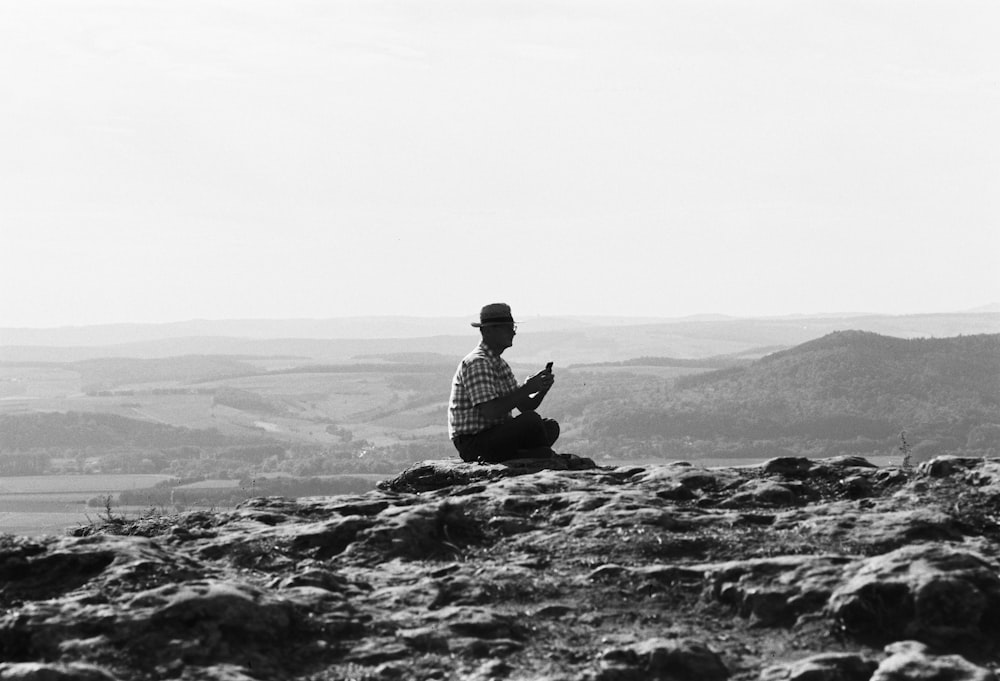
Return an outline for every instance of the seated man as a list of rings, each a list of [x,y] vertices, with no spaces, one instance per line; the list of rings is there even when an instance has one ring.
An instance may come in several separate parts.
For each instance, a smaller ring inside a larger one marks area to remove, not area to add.
[[[520,386],[507,363],[500,356],[513,342],[516,330],[510,307],[502,303],[493,303],[482,308],[479,322],[471,325],[479,328],[482,340],[476,349],[462,360],[453,379],[448,416],[449,434],[463,461],[495,463],[518,458],[548,458],[555,455],[551,448],[559,435],[559,424],[551,419],[544,419],[535,412],[555,381],[550,366],[529,378]],[[515,407],[520,413],[515,417],[511,414]]]

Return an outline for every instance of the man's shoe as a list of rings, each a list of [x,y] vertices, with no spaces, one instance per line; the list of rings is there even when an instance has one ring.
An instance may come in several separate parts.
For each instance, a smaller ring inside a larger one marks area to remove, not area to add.
[[[570,470],[581,470],[598,468],[596,464],[591,458],[583,457],[573,454],[567,453],[560,453],[557,456],[565,460]]]
[[[569,470],[569,463],[559,455],[548,457],[535,457],[511,459],[500,462],[505,466],[523,471],[538,471],[550,469],[557,470]]]
[[[558,456],[550,447],[543,446],[533,448],[517,450],[517,459],[549,459]]]

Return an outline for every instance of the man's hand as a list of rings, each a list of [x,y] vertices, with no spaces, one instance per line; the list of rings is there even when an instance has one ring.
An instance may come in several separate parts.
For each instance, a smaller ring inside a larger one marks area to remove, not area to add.
[[[525,386],[528,390],[528,394],[547,393],[554,383],[554,377],[550,370],[544,370],[529,377],[525,383]]]
[[[528,378],[525,383],[510,394],[502,396],[481,404],[478,407],[482,415],[489,419],[501,418],[515,408],[522,412],[536,410],[554,383],[554,377],[550,370],[546,369]]]

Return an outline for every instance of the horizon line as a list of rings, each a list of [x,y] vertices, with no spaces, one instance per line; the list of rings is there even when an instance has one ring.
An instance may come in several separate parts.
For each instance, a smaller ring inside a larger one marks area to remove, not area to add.
[[[644,323],[698,321],[734,321],[803,318],[850,318],[883,316],[888,317],[906,317],[936,315],[991,314],[1000,313],[1000,303],[989,303],[985,305],[960,310],[911,312],[845,311],[823,312],[819,311],[740,315],[720,312],[705,312],[680,315],[598,314],[577,314],[571,313],[519,315],[518,323],[540,320],[632,320]],[[341,321],[405,320],[422,321],[465,320],[470,315],[371,314],[367,315],[338,315],[319,317],[197,317],[164,321],[120,321],[30,326],[25,325],[9,326],[0,326],[0,330],[15,331],[63,331],[110,327],[165,326],[222,323],[236,324],[245,323],[317,323]]]

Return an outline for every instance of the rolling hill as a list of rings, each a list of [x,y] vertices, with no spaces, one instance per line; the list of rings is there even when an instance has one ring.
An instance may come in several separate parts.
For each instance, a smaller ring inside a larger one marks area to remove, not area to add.
[[[893,338],[869,332],[849,331],[834,333],[763,358],[748,365],[679,378],[662,405],[627,400],[602,413],[600,407],[589,409],[590,431],[594,436],[626,436],[640,439],[763,442],[801,452],[889,452],[903,430],[926,451],[973,450],[987,452],[1000,448],[1000,334],[914,339]]]

